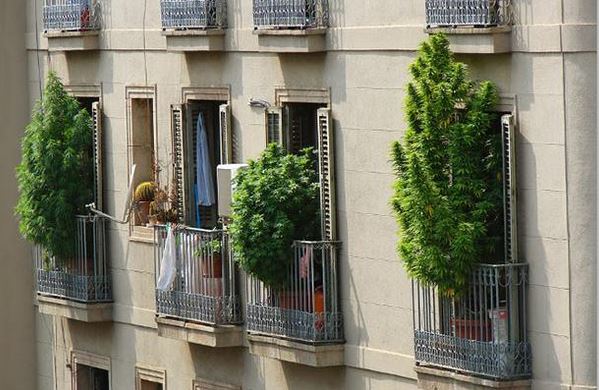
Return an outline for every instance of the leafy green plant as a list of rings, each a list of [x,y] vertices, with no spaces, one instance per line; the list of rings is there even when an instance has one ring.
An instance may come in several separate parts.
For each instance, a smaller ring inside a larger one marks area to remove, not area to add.
[[[20,217],[20,231],[26,239],[41,245],[49,255],[64,259],[72,256],[75,252],[77,231],[75,215],[85,212],[85,204],[93,200],[93,168],[92,149],[93,145],[92,120],[87,111],[81,108],[78,102],[66,93],[60,80],[54,73],[50,73],[42,100],[38,102],[32,114],[31,123],[27,126],[22,143],[22,161],[17,168],[17,173],[20,195],[15,211]]]
[[[394,142],[392,149],[393,165],[397,176],[392,203],[400,229],[398,251],[408,274],[424,284],[438,286],[440,291],[447,295],[458,294],[464,290],[472,266],[496,252],[496,236],[502,213],[501,188],[502,183],[500,145],[500,133],[491,129],[495,115],[492,111],[497,99],[496,87],[490,82],[475,83],[470,79],[466,66],[453,58],[447,38],[442,35],[434,35],[420,46],[418,58],[410,67],[412,81],[407,85],[406,112],[408,127],[402,143]]]
[[[257,160],[249,162],[248,167],[240,172],[236,179],[236,187],[232,208],[232,222],[230,226],[232,245],[236,260],[245,271],[271,286],[283,286],[287,281],[288,268],[293,256],[292,247],[293,240],[313,239],[319,236],[318,214],[319,210],[319,186],[314,168],[313,149],[305,149],[298,155],[289,154],[277,144],[270,144]]]
[[[201,243],[199,249],[198,247],[194,253],[194,255],[200,257],[205,253],[211,253],[220,254],[222,249],[222,244],[220,240],[216,239],[211,239],[213,240],[206,241]]]

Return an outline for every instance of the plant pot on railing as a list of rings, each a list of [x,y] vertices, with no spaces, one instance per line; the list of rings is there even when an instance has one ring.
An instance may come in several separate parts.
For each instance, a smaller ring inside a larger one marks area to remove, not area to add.
[[[492,340],[492,332],[491,323],[487,320],[469,319],[451,318],[450,323],[453,333],[457,338],[476,341],[482,341],[487,342]]]

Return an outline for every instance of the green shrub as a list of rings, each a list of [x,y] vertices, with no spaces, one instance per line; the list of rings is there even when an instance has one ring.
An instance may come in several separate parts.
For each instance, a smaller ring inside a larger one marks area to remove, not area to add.
[[[237,185],[232,206],[233,213],[230,228],[233,249],[236,260],[245,271],[272,286],[283,286],[286,282],[288,270],[293,255],[292,246],[293,240],[314,239],[319,236],[319,190],[312,149],[306,149],[298,155],[289,154],[278,145],[270,144],[257,160],[249,162],[249,166],[240,172],[236,180]]]
[[[17,170],[20,195],[15,212],[20,216],[20,230],[24,237],[34,243],[41,245],[48,254],[63,259],[75,255],[77,229],[75,215],[85,212],[85,204],[93,201],[93,167],[92,150],[93,144],[92,121],[88,112],[80,107],[75,99],[67,95],[61,82],[54,73],[50,73],[42,100],[35,106],[30,124],[26,127],[22,145],[22,160]]]
[[[500,133],[490,125],[496,116],[492,111],[497,99],[496,87],[490,82],[474,83],[469,77],[466,66],[454,59],[445,35],[434,35],[420,46],[418,58],[410,67],[412,81],[407,85],[406,114],[408,126],[403,143],[395,142],[392,149],[393,164],[397,175],[392,202],[400,229],[398,251],[408,274],[424,284],[438,286],[441,292],[448,295],[459,294],[465,288],[469,274],[473,265],[496,254],[498,224],[502,223],[502,188],[500,142]]]

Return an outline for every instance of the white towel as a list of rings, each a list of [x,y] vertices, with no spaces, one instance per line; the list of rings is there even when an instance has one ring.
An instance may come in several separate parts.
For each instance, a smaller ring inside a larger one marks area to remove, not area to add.
[[[168,231],[160,267],[160,275],[157,284],[157,289],[166,291],[171,289],[176,276],[176,252],[175,237],[173,233],[173,229],[171,226],[167,226]]]

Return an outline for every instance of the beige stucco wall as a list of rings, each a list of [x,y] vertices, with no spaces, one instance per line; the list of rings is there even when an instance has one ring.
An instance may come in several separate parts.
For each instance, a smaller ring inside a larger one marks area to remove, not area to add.
[[[34,311],[32,295],[32,264],[28,247],[19,235],[14,211],[17,195],[15,168],[20,159],[20,140],[28,117],[27,74],[25,42],[25,10],[20,0],[4,0],[0,4],[0,132],[2,139],[0,143],[0,182],[2,186],[0,193],[0,261],[2,268],[0,272],[0,349],[0,389],[30,390],[35,388],[36,376],[31,374],[36,370],[35,359],[35,350]]]
[[[274,88],[330,88],[336,136],[339,235],[344,244],[341,260],[342,301],[345,318],[346,368],[314,369],[250,356],[246,348],[218,351],[161,338],[155,334],[153,250],[150,244],[130,240],[128,228],[111,224],[109,237],[115,297],[114,323],[101,325],[82,324],[38,316],[39,370],[40,389],[50,389],[55,370],[59,387],[68,380],[67,353],[71,348],[111,356],[113,365],[112,384],[114,389],[132,388],[135,363],[166,368],[170,389],[187,389],[195,376],[241,384],[247,389],[415,389],[410,284],[395,253],[396,227],[388,202],[393,177],[389,163],[389,144],[403,135],[404,123],[402,108],[408,67],[419,41],[424,39],[424,1],[379,0],[375,8],[367,2],[331,0],[332,27],[327,34],[327,54],[259,54],[258,37],[251,33],[251,1],[229,1],[229,24],[223,53],[178,54],[165,51],[165,38],[160,34],[159,0],[147,1],[144,53],[142,0],[122,2],[104,0],[104,29],[101,36],[101,51],[94,52],[42,54],[43,75],[52,67],[67,84],[102,84],[105,117],[108,211],[120,215],[127,179],[127,136],[125,102],[125,86],[146,84],[156,85],[158,154],[165,167],[170,160],[169,105],[181,102],[181,87],[230,86],[234,131],[241,144],[235,156],[241,161],[256,156],[264,146],[264,111],[246,105],[250,97],[274,101]],[[512,33],[512,53],[496,55],[460,55],[475,76],[496,82],[505,101],[515,103],[519,132],[518,161],[520,237],[522,259],[530,263],[529,336],[532,343],[534,388],[547,390],[595,384],[595,214],[592,206],[596,191],[595,170],[596,77],[595,0],[532,0],[515,3],[515,26]],[[29,90],[32,97],[39,95],[33,19],[29,17],[27,43],[29,50]],[[34,14],[33,0],[27,1],[29,15]],[[42,49],[47,43],[44,37],[39,39]]]

